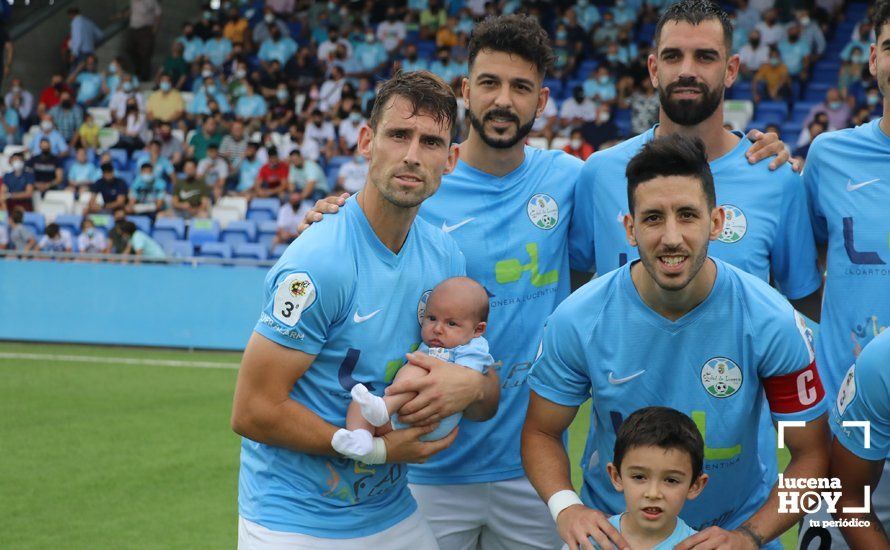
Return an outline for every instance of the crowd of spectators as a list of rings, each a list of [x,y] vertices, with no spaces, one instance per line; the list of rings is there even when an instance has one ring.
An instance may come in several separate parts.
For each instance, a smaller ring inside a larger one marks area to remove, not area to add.
[[[295,216],[317,199],[336,192],[359,192],[369,171],[363,157],[355,152],[358,135],[373,102],[376,84],[397,70],[429,69],[451,83],[459,95],[461,77],[467,73],[467,42],[475,22],[489,14],[528,10],[551,32],[557,63],[545,82],[552,94],[530,135],[539,142],[582,158],[651,127],[658,118],[658,92],[648,78],[647,63],[655,22],[670,0],[640,0],[537,2],[463,0],[408,0],[403,8],[388,2],[261,0],[247,5],[225,1],[219,10],[205,5],[198,19],[183,24],[180,36],[165,47],[170,52],[152,75],[139,66],[139,76],[120,58],[102,67],[90,48],[81,46],[95,31],[83,20],[70,73],[53,75],[47,87],[33,95],[14,77],[0,107],[1,145],[21,145],[25,150],[10,155],[0,191],[0,210],[8,211],[14,246],[54,249],[73,243],[49,223],[44,236],[28,241],[14,221],[16,209],[33,210],[35,195],[61,189],[71,193],[82,214],[115,214],[196,219],[211,217],[213,206],[225,197],[280,199],[279,228],[273,244],[287,243],[295,237]],[[819,60],[831,55],[826,46],[844,12],[841,0],[817,0],[812,8],[766,0],[735,0],[733,50],[740,55],[740,82],[748,86],[753,103],[784,101],[791,107],[805,96]],[[873,29],[863,18],[836,59],[841,63],[833,85],[805,116],[799,136],[782,134],[795,153],[804,156],[813,136],[866,121],[880,111],[879,96],[866,65]],[[469,121],[460,113],[458,140],[465,136]],[[86,240],[87,250],[101,250],[101,242]],[[111,238],[103,250],[124,251]],[[130,232],[140,245],[148,236]],[[100,111],[108,120],[95,120]]]

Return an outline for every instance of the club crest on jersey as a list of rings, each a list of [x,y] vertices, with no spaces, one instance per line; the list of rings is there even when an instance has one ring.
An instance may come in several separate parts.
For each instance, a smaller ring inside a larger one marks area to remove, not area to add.
[[[527,205],[527,214],[532,223],[537,227],[544,230],[549,230],[553,228],[557,225],[559,218],[559,210],[556,201],[548,195],[544,194],[536,194],[532,196]]]
[[[732,205],[726,204],[721,206],[725,212],[725,221],[723,229],[718,238],[720,242],[731,244],[737,242],[743,238],[747,231],[747,220],[745,215],[741,209]]]
[[[422,325],[423,319],[425,315],[426,308],[428,300],[432,290],[426,290],[422,295],[419,301],[417,308],[417,313],[418,323]]]
[[[856,396],[855,371],[855,363],[848,371],[838,393],[836,404],[839,416],[843,416],[847,408]]]
[[[731,396],[739,390],[743,382],[743,377],[742,372],[738,365],[730,359],[723,357],[715,357],[708,360],[703,366],[701,372],[701,381],[706,391],[712,396],[718,398],[726,398]]]

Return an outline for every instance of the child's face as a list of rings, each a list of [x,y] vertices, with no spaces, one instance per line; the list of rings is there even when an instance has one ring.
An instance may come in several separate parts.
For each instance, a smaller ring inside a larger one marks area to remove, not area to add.
[[[459,294],[436,291],[430,296],[422,323],[422,339],[430,347],[453,348],[467,343],[484,332],[485,324],[478,320],[478,310],[468,298]]]
[[[613,485],[619,492],[623,492],[627,508],[627,517],[640,531],[670,535],[675,526],[675,521],[687,499],[692,499],[698,496],[707,481],[707,474],[702,474],[693,484],[691,460],[688,454],[678,449],[666,449],[654,446],[631,447],[626,453],[623,459],[620,472],[610,462],[607,467]]]

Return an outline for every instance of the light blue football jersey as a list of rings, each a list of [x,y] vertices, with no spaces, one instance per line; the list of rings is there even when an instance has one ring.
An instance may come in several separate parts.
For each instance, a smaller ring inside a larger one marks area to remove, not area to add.
[[[776,480],[776,454],[758,453],[758,425],[765,398],[764,385],[779,381],[778,376],[791,374],[791,393],[794,403],[783,402],[782,408],[794,412],[777,413],[778,405],[772,406],[774,420],[811,420],[825,413],[826,404],[815,380],[814,354],[808,335],[797,325],[801,317],[776,290],[749,274],[713,258],[718,272],[709,296],[689,313],[672,323],[645,305],[631,280],[630,264],[591,281],[564,301],[549,319],[540,354],[529,376],[529,387],[546,400],[565,406],[577,406],[592,397],[591,426],[582,460],[584,475],[582,498],[586,505],[614,515],[626,507],[622,495],[614,490],[605,468],[611,460],[618,427],[633,411],[649,406],[670,406],[690,416],[702,432],[705,443],[704,472],[711,476],[707,487],[697,499],[687,502],[680,517],[697,531],[714,524],[732,530],[764,504]],[[795,386],[805,375],[810,382],[802,393]]]
[[[572,214],[574,186],[582,164],[580,160],[559,151],[547,151],[526,146],[524,162],[508,175],[498,177],[479,171],[460,161],[452,174],[444,177],[440,189],[421,206],[420,216],[453,236],[466,257],[468,275],[486,288],[490,298],[490,314],[486,336],[500,377],[501,389],[499,410],[495,418],[483,423],[462,420],[459,437],[453,445],[424,464],[410,466],[409,479],[412,483],[443,484],[488,482],[516,478],[524,475],[519,451],[521,430],[528,401],[527,375],[536,352],[546,318],[570,292],[568,252],[568,225]]]
[[[791,299],[803,298],[819,289],[821,281],[804,188],[799,177],[786,165],[771,173],[765,161],[751,166],[744,154],[753,144],[743,136],[737,145],[728,153],[710,163],[715,183],[717,202],[726,210],[726,222],[719,240],[711,243],[708,253],[766,281],[774,280],[785,295]],[[637,249],[628,244],[622,219],[628,211],[626,169],[628,162],[654,137],[655,127],[642,134],[608,149],[594,153],[587,159],[576,189],[575,203],[579,206],[573,216],[570,234],[570,250],[573,264],[603,274],[638,258]]]
[[[679,517],[676,520],[676,525],[674,530],[669,537],[665,539],[652,548],[652,550],[671,550],[681,542],[687,538],[698,532],[690,527]],[[621,532],[620,520],[623,514],[616,514],[609,518],[608,522],[620,532]],[[601,550],[601,548],[591,537],[595,549]]]
[[[887,213],[890,202],[890,137],[883,133],[877,120],[855,128],[821,134],[810,147],[803,177],[807,191],[817,242],[827,243],[827,273],[819,336],[816,343],[817,363],[829,395],[836,395],[842,378],[862,348],[890,324],[890,217]]]
[[[876,461],[885,459],[890,453],[890,331],[886,331],[876,337],[863,349],[856,362],[848,371],[844,378],[833,409],[830,423],[832,431],[844,447],[863,459]],[[845,426],[841,423],[850,421],[869,421],[870,442],[868,447],[865,446],[865,429],[861,426]]]
[[[479,372],[485,372],[486,367],[494,363],[490,354],[487,340],[482,336],[471,339],[468,343],[451,348],[430,348],[423,342],[417,351],[448,362],[470,368]],[[457,426],[463,415],[460,411],[441,420],[435,430],[421,437],[421,441],[436,441],[448,435]],[[397,414],[393,414],[391,422],[394,429],[401,429],[410,427],[398,421]]]
[[[266,276],[265,305],[254,331],[276,343],[317,356],[312,365],[291,389],[290,396],[331,424],[343,427],[353,384],[362,383],[379,396],[405,362],[404,353],[417,349],[420,343],[420,316],[425,306],[425,296],[443,279],[465,274],[465,261],[453,239],[420,219],[415,221],[399,254],[395,254],[380,242],[354,197],[348,199],[341,215],[327,217],[296,239]],[[239,512],[242,517],[276,531],[294,532],[326,538],[352,538],[380,532],[404,519],[417,508],[407,488],[405,464],[368,465],[341,457],[311,455],[243,439],[239,488]]]

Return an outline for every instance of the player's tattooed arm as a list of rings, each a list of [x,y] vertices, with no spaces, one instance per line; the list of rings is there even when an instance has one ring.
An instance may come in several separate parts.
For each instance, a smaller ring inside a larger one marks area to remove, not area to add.
[[[842,494],[836,505],[838,512],[833,515],[835,520],[859,520],[850,523],[862,525],[860,526],[839,527],[850,548],[885,548],[890,546],[890,542],[881,522],[872,511],[855,514],[843,514],[843,508],[862,508],[864,504],[866,488],[874,489],[880,480],[884,464],[883,460],[872,461],[857,456],[841,444],[835,437],[831,447],[831,464],[828,476],[839,479],[842,489]],[[867,528],[864,522],[868,522]]]
[[[755,529],[751,526],[749,522],[745,522],[735,530],[748,537],[757,549],[764,545],[764,537],[755,531]]]

